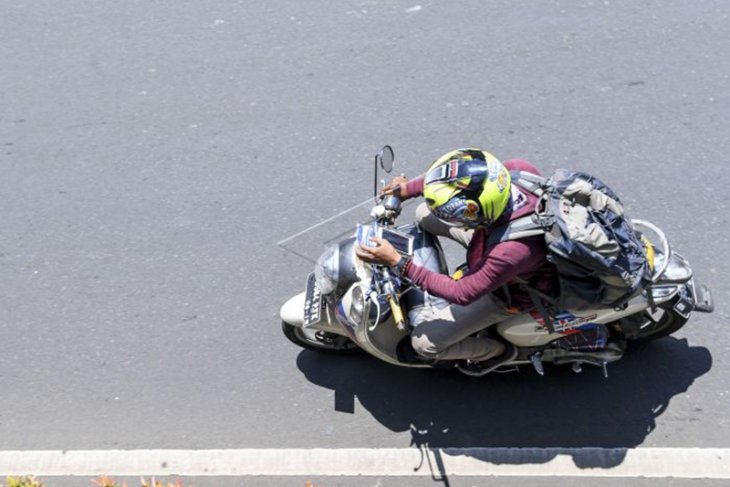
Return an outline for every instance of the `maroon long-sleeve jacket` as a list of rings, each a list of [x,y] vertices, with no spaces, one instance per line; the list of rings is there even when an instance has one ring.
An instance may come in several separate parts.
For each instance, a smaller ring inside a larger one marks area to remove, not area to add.
[[[408,266],[406,276],[417,286],[433,295],[459,305],[466,305],[489,293],[495,292],[501,300],[518,309],[524,309],[532,306],[532,301],[526,292],[518,288],[513,281],[516,277],[530,282],[531,286],[542,291],[548,291],[553,285],[554,276],[545,265],[547,250],[543,235],[539,236],[499,243],[486,248],[491,229],[476,229],[467,251],[467,262],[469,270],[465,276],[458,280],[414,264]],[[537,197],[515,185],[511,185],[512,205],[491,228],[496,228],[503,224],[533,212],[538,201]],[[524,171],[539,175],[543,174],[527,160],[513,159],[505,162],[505,167],[511,171]],[[408,181],[406,188],[406,198],[422,195],[424,184],[423,177]],[[505,284],[509,290],[509,301],[503,290]]]

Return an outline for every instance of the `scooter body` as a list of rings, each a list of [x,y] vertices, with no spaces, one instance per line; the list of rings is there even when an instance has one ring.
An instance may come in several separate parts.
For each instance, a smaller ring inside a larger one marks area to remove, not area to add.
[[[606,375],[606,365],[621,358],[629,342],[653,340],[673,333],[685,324],[693,311],[712,312],[713,308],[710,290],[696,283],[689,263],[679,254],[673,251],[662,231],[647,221],[633,220],[634,228],[650,240],[653,262],[651,284],[621,307],[609,308],[556,310],[549,325],[540,313],[534,310],[517,314],[477,333],[511,343],[518,350],[514,359],[500,365],[499,370],[513,370],[520,364],[531,364],[541,376],[544,372],[543,363],[570,364],[576,372],[585,364],[600,366]],[[385,268],[365,263],[355,255],[355,245],[362,240],[363,226],[359,225],[353,235],[327,248],[317,262],[314,272],[308,276],[304,291],[285,302],[280,312],[284,334],[292,341],[303,347],[329,353],[347,353],[363,351],[390,364],[407,367],[432,367],[436,364],[408,359],[404,354],[411,330],[409,325],[423,306],[449,306],[446,302],[400,280]],[[448,271],[444,254],[437,238],[411,224],[394,228],[399,241],[406,238],[413,242],[408,251],[416,264],[445,275]],[[384,201],[373,209],[374,229],[391,225],[400,212],[400,201]]]

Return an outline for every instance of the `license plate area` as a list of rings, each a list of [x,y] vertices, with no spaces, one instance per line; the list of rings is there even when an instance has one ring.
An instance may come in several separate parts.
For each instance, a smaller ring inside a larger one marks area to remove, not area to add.
[[[305,291],[304,314],[304,318],[303,327],[308,327],[320,321],[322,316],[323,302],[321,292],[317,286],[314,273],[310,273],[307,278]]]
[[[694,307],[691,301],[683,297],[682,297],[674,304],[674,310],[685,319],[689,318],[689,316]]]

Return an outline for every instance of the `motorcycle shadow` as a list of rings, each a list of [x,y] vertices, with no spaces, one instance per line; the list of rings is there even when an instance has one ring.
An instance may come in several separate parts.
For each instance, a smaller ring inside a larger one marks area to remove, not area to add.
[[[687,340],[668,337],[646,345],[629,349],[622,360],[608,366],[609,377],[605,380],[600,369],[584,366],[583,374],[575,374],[566,366],[547,366],[545,377],[540,377],[528,366],[523,366],[520,373],[493,374],[477,379],[468,377],[451,370],[409,369],[389,365],[366,355],[348,357],[328,356],[303,350],[296,363],[310,382],[335,391],[335,411],[354,413],[354,397],[382,425],[395,432],[411,431],[412,445],[439,449],[448,454],[448,448],[491,448],[540,448],[527,459],[508,451],[478,451],[469,455],[494,463],[547,462],[560,453],[571,454],[578,467],[610,467],[622,463],[626,449],[638,446],[656,428],[656,418],[665,412],[672,397],[687,391],[694,381],[712,368],[712,356],[707,348],[689,346]],[[583,449],[597,447],[594,451]]]

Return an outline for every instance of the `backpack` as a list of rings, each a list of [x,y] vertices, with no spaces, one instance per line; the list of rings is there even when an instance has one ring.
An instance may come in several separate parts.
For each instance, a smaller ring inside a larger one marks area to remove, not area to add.
[[[633,229],[630,219],[624,214],[623,206],[617,195],[600,180],[586,173],[560,169],[548,179],[522,171],[512,172],[512,183],[541,198],[534,213],[514,220],[494,230],[489,237],[488,245],[543,234],[548,248],[547,260],[556,267],[560,289],[558,298],[551,298],[530,288],[524,283],[520,284],[530,295],[536,307],[545,315],[545,310],[539,298],[558,310],[604,307],[622,307],[649,283],[649,267],[641,235]]]

